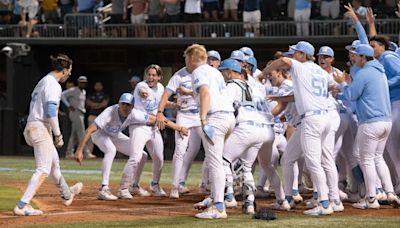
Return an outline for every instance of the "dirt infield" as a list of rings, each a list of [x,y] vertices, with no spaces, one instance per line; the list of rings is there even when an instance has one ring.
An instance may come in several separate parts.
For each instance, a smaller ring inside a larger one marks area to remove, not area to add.
[[[87,221],[115,221],[141,219],[149,219],[163,217],[193,216],[196,212],[191,205],[203,199],[203,195],[197,193],[197,189],[192,188],[192,193],[183,196],[177,200],[159,197],[135,197],[131,200],[105,201],[96,200],[96,195],[98,186],[94,183],[84,183],[84,187],[82,192],[74,201],[70,207],[63,206],[57,190],[48,180],[40,189],[33,202],[44,211],[45,215],[34,217],[18,217],[12,215],[12,208],[7,212],[0,213],[0,227],[15,227],[25,225],[56,224]],[[349,203],[345,203],[345,213],[336,213],[332,216],[346,216],[355,215],[372,217],[377,215],[376,210],[361,210],[353,209]],[[390,206],[383,205],[379,211],[379,216],[400,216],[400,209],[394,209]],[[10,181],[6,181],[5,185],[16,186],[23,191],[26,185],[26,182]],[[283,213],[301,214],[305,208],[303,204],[299,204],[293,211]],[[257,200],[259,206],[263,207],[273,202],[273,198]],[[237,214],[241,213],[240,207],[236,209],[228,209],[228,214]],[[117,186],[112,186],[115,193]]]

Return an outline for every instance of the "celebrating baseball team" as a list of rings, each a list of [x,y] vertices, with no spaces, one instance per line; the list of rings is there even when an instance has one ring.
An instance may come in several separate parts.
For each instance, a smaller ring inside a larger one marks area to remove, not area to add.
[[[347,5],[347,15],[352,18],[359,39],[347,46],[350,68],[349,74],[333,67],[334,50],[328,46],[322,46],[316,54],[312,44],[303,40],[290,46],[288,51],[275,55],[275,60],[268,62],[262,71],[257,69],[257,61],[251,48],[245,47],[232,51],[230,57],[222,61],[217,50],[206,50],[204,46],[193,44],[184,50],[185,65],[172,76],[165,88],[160,82],[163,74],[160,66],[153,64],[146,68],[144,80],[138,83],[133,93],[122,93],[118,103],[105,109],[86,130],[75,152],[75,160],[82,162],[84,146],[91,139],[104,154],[102,165],[102,182],[97,195],[98,200],[130,199],[134,196],[155,196],[176,199],[189,191],[185,184],[191,164],[202,146],[205,152],[200,191],[206,195],[204,200],[193,205],[201,211],[194,216],[201,219],[216,219],[227,218],[226,208],[237,207],[236,195],[242,194],[242,212],[248,214],[255,214],[256,198],[265,196],[272,190],[277,201],[269,207],[276,210],[289,211],[304,201],[300,194],[312,192],[312,198],[306,201],[305,215],[320,216],[345,211],[342,201],[349,201],[353,203],[352,207],[360,209],[379,209],[381,203],[387,203],[396,208],[400,207],[400,144],[400,50],[385,36],[376,34],[373,13],[370,9],[367,15],[370,35],[369,39],[352,6]],[[39,81],[32,93],[28,123],[24,132],[25,139],[34,149],[36,169],[23,196],[14,208],[14,214],[23,216],[42,215],[42,211],[32,208],[29,203],[46,177],[50,174],[60,191],[64,205],[69,206],[82,189],[82,182],[70,187],[61,174],[57,149],[64,144],[57,117],[61,94],[60,82],[65,82],[72,72],[72,60],[66,55],[60,54],[51,58],[53,71]],[[166,127],[175,129],[175,149],[172,162],[172,184],[170,194],[166,193],[159,184],[164,160],[164,144],[160,131]],[[114,196],[109,186],[109,179],[113,162],[117,151],[129,157],[124,168],[119,188]],[[148,191],[138,185],[148,154],[152,159],[152,180]],[[175,123],[164,117],[166,108],[178,110]],[[259,179],[255,182],[253,174],[257,163],[260,171]],[[278,163],[282,166],[282,178],[277,173]],[[168,101],[171,95],[176,95],[176,102]],[[129,137],[121,131],[129,128]],[[318,65],[314,62],[317,55]]]

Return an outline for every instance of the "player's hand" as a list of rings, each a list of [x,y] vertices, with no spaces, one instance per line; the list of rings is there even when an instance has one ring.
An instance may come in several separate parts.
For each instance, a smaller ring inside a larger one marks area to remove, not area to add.
[[[397,5],[398,10],[395,12],[398,17],[400,18],[400,0]]]
[[[345,82],[345,72],[342,74],[341,75],[338,71],[334,71],[336,72],[332,72],[334,73],[332,74],[335,81],[340,84],[344,82]]]
[[[83,149],[81,148],[77,148],[75,152],[75,159],[81,166],[81,162],[83,159]]]
[[[188,128],[184,127],[180,127],[179,131],[178,132],[183,139],[185,136],[188,136]]]
[[[140,89],[139,94],[142,98],[147,98],[149,95],[149,93],[144,89]]]
[[[163,130],[165,127],[165,121],[166,119],[162,112],[158,112],[156,116],[156,126],[161,130]]]
[[[61,133],[60,135],[56,136],[54,136],[54,144],[57,148],[61,148],[64,144],[63,137]]]
[[[344,7],[347,11],[344,15],[347,17],[351,18],[354,22],[355,23],[359,21],[358,17],[354,10],[354,9],[351,4],[352,3],[348,3],[348,5],[344,5]]]
[[[278,101],[280,97],[275,95],[267,95],[266,98],[266,100],[271,101]]]
[[[373,11],[372,8],[368,7],[367,10],[366,16],[366,20],[368,24],[371,24],[375,22],[375,16]]]

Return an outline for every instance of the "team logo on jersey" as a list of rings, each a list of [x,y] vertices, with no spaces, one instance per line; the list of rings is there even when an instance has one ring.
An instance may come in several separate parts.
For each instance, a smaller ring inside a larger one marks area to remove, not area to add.
[[[158,107],[158,105],[159,103],[157,98],[152,99],[154,100],[147,100],[146,102],[145,109],[148,113],[149,112],[156,110]]]

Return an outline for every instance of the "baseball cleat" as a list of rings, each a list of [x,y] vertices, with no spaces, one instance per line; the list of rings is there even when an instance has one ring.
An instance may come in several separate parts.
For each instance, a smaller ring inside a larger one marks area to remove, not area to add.
[[[178,190],[179,194],[185,194],[190,192],[189,188],[187,188],[187,187],[183,185],[179,185],[179,186]]]
[[[393,204],[391,205],[395,208],[399,208],[400,206],[400,200],[398,196],[391,192],[389,193],[387,193],[387,199],[390,204]]]
[[[150,189],[152,197],[153,196],[162,197],[166,197],[167,195],[165,191],[161,188],[159,184],[154,184],[156,185],[150,185]]]
[[[235,197],[234,199],[233,197],[231,201],[225,200],[224,201],[225,207],[228,208],[236,208],[238,204],[236,200],[235,201]]]
[[[97,157],[93,154],[91,153],[87,153],[84,155],[86,159],[93,159]]]
[[[63,204],[66,206],[70,206],[72,204],[73,200],[76,195],[80,194],[81,191],[83,187],[83,184],[80,182],[77,183],[71,187],[70,188],[71,194],[69,199],[65,199],[63,200]]]
[[[341,201],[344,201],[348,199],[348,195],[344,192],[341,190],[339,190],[339,197]]]
[[[319,205],[316,207],[312,209],[307,210],[303,212],[306,215],[316,216],[329,215],[334,213],[332,206],[329,204],[330,205],[326,208],[325,208],[321,205]]]
[[[375,198],[379,201],[386,201],[388,200],[388,196],[387,195],[384,191],[378,190],[376,195]]]
[[[222,219],[227,218],[227,215],[225,209],[223,211],[219,211],[214,205],[210,207],[209,207],[205,210],[202,212],[195,215],[196,218],[205,219]]]
[[[272,208],[276,210],[286,211],[290,211],[291,207],[288,201],[286,200],[276,200],[276,201],[273,205],[272,203]]]
[[[253,215],[255,214],[255,209],[254,205],[246,205],[248,206],[243,205],[242,211],[244,212],[242,213]]]
[[[133,197],[130,193],[128,189],[119,189],[117,195],[119,199],[132,199]]]
[[[169,198],[176,199],[180,198],[179,197],[179,192],[178,188],[172,188],[170,193]]]
[[[129,189],[129,193],[130,191],[131,195],[138,196],[146,197],[151,196],[151,192],[150,194],[147,190],[144,189],[140,186],[130,186]]]
[[[206,197],[204,200],[195,204],[194,203],[194,208],[198,210],[203,210],[207,208],[212,205],[213,199],[210,197]]]
[[[27,204],[21,209],[17,206],[13,209],[13,214],[19,216],[38,216],[43,215],[43,212],[40,210],[34,209],[31,205]]]
[[[334,212],[340,212],[344,211],[344,207],[342,202],[341,201],[333,200],[329,202],[331,203],[330,204]]]
[[[361,199],[358,203],[354,203],[352,206],[355,208],[360,209],[379,209],[380,207],[380,203],[379,205],[378,200],[374,199],[372,202],[368,202],[370,201],[366,199]]]
[[[107,188],[105,189],[103,189],[99,191],[97,195],[97,199],[99,200],[114,201],[118,199],[118,197],[112,194],[110,190]]]
[[[318,200],[317,200],[313,198],[310,199],[305,201],[306,207],[306,209],[312,209],[318,206],[319,204]]]
[[[303,200],[302,196],[298,193],[294,195],[292,195],[294,202],[295,203],[297,204],[302,202]]]

